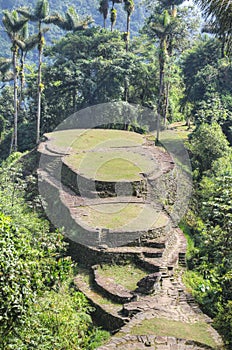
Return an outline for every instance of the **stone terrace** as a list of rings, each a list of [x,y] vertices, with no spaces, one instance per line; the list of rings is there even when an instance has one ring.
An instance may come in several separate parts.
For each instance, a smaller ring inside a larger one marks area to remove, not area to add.
[[[114,148],[129,155],[138,153],[141,158],[141,168],[137,175],[137,179],[123,181],[115,178],[104,180],[97,178],[88,177],[88,167],[82,173],[67,160],[67,156],[73,155],[74,147],[69,147],[64,132],[60,141],[55,133],[47,135],[47,140],[38,147],[41,154],[40,167],[38,171],[39,177],[40,192],[45,198],[47,205],[46,211],[49,217],[56,226],[64,227],[65,233],[69,240],[69,253],[84,267],[75,278],[74,283],[79,290],[84,293],[95,309],[94,316],[98,323],[113,333],[121,331],[112,337],[109,343],[99,348],[99,350],[115,349],[144,349],[148,347],[159,350],[177,349],[194,350],[220,348],[222,344],[220,337],[211,325],[211,320],[202,313],[192,296],[187,292],[181,281],[181,266],[185,266],[186,241],[182,231],[176,227],[169,214],[172,203],[163,203],[160,188],[173,191],[171,197],[175,199],[175,166],[171,156],[140,135],[134,137],[133,142],[128,144],[128,138],[130,133],[126,132],[124,142],[110,144],[105,131],[103,135],[107,141],[107,152]],[[191,328],[200,322],[206,327],[214,347],[190,336],[187,339],[180,334],[176,335],[146,334],[133,334],[133,328],[139,329],[145,320],[154,320],[158,318],[181,323]],[[127,267],[132,264],[145,272],[147,276],[135,281],[138,287],[130,290],[116,280],[115,276],[103,277],[100,268],[117,264],[123,266],[127,275]],[[94,152],[94,149],[77,149],[75,153]],[[82,147],[92,144],[94,140],[86,138]],[[74,143],[74,136],[83,133],[79,130],[72,135]],[[100,145],[98,152],[105,152]],[[91,130],[91,137],[96,133]]]

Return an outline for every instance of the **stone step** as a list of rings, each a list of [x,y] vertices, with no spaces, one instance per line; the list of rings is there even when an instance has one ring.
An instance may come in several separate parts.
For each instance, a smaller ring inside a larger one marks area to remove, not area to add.
[[[159,242],[156,240],[146,240],[145,242],[141,242],[141,245],[144,246],[150,247],[153,248],[161,249],[165,249],[166,245],[166,242],[165,241]]]
[[[167,266],[160,266],[159,271],[161,274],[161,278],[163,279],[170,278],[169,272]]]
[[[161,258],[163,254],[163,250],[158,250],[158,251],[154,249],[153,249],[149,251],[144,250],[146,251],[143,251],[144,256],[147,258]]]
[[[160,268],[162,265],[162,258],[146,258],[142,253],[136,260],[136,264],[141,267],[150,272],[160,272]]]
[[[186,267],[187,263],[186,262],[186,253],[184,252],[179,252],[178,261],[179,265],[185,267]]]
[[[112,253],[119,253],[127,255],[129,254],[130,255],[132,254],[137,255],[143,257],[143,256],[147,257],[156,258],[161,258],[164,251],[163,249],[158,249],[154,248],[144,247],[138,246],[140,247],[132,246],[125,246],[121,247],[109,248],[108,247],[107,252]]]

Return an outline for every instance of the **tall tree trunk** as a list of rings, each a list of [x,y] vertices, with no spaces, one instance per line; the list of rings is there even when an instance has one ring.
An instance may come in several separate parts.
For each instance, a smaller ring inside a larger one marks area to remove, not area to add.
[[[25,86],[24,71],[25,55],[23,51],[21,51],[20,64],[20,94],[19,99],[18,110],[22,109],[21,108],[22,103],[24,99],[23,94],[24,84]]]
[[[125,39],[126,45],[126,52],[130,51],[129,50],[129,43],[130,27],[130,16],[131,15],[127,14],[127,30]],[[124,80],[124,101],[127,102],[128,102],[128,98],[129,84],[129,76],[125,75]]]
[[[225,52],[226,40],[226,36],[227,35],[223,34],[221,40],[221,58],[225,58]]]
[[[13,149],[13,151],[17,151],[18,145],[18,76],[17,57],[17,49],[15,46],[13,49],[13,63],[14,81],[14,127],[12,141],[12,149],[10,150],[10,154]]]
[[[167,124],[167,119],[169,104],[169,97],[171,85],[170,82],[167,82],[166,85],[166,90],[164,98],[165,98],[164,114],[164,127],[166,130]]]
[[[112,12],[114,9],[114,7],[115,1],[112,1],[112,5],[111,14],[110,13],[111,17],[111,31],[112,33],[113,29],[115,23],[112,19]]]
[[[76,106],[76,89],[74,88],[72,93],[73,107],[73,113],[75,113],[77,109]]]
[[[105,30],[106,28],[106,18],[104,17],[103,22],[103,26]]]
[[[164,44],[163,39],[160,44],[159,64],[160,68],[159,77],[159,93],[158,106],[157,113],[158,111],[157,122],[157,135],[156,140],[158,143],[159,139],[160,129],[161,119],[163,118],[164,114],[164,79],[165,69],[164,48]]]
[[[127,53],[129,51],[129,47],[130,33],[130,16],[131,15],[127,14],[127,29],[126,44],[126,49]]]
[[[36,139],[36,144],[38,144],[40,139],[40,133],[41,115],[41,103],[42,85],[42,65],[43,47],[43,38],[41,30],[41,22],[39,22],[39,43],[38,48],[39,52],[38,71],[38,79],[37,102],[37,120]]]
[[[128,87],[129,83],[128,80],[129,79],[127,75],[125,75],[124,80],[124,101],[127,102],[128,102],[128,95],[129,85]]]

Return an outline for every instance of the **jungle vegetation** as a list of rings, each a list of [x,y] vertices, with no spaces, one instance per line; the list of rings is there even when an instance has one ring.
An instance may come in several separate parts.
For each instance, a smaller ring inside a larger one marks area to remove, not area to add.
[[[34,149],[43,134],[51,131],[72,113],[92,105],[114,101],[123,101],[148,107],[158,115],[161,128],[166,128],[177,121],[186,124],[186,130],[191,129],[186,145],[192,162],[194,191],[189,210],[181,224],[190,242],[188,252],[188,270],[185,274],[185,281],[205,312],[213,318],[215,326],[223,337],[229,350],[232,345],[232,167],[232,67],[231,62],[232,6],[230,1],[194,0],[198,8],[177,0],[154,1],[146,0],[141,7],[136,0],[112,1],[105,0],[65,2],[54,0],[39,0],[31,2],[30,8],[25,1],[7,1],[1,0],[2,25],[0,71],[0,249],[0,335],[4,349],[27,349],[28,340],[38,349],[50,349],[54,341],[58,349],[93,349],[108,336],[106,332],[94,327],[90,315],[91,309],[85,298],[72,287],[71,281],[76,268],[70,258],[66,257],[66,245],[60,232],[53,229],[44,217],[39,197],[36,191],[32,152],[25,158],[22,153]],[[67,329],[62,329],[65,318],[70,316],[72,321]],[[36,327],[43,332],[29,332]],[[198,16],[200,7],[203,20]]]

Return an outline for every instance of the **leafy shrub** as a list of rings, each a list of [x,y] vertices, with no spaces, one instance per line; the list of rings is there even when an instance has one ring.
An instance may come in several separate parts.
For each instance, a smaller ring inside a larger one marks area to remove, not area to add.
[[[192,134],[190,145],[190,150],[192,154],[192,162],[194,170],[198,171],[200,175],[205,171],[211,169],[213,162],[220,158],[229,154],[229,144],[224,135],[221,128],[216,122],[211,125],[207,124],[201,124],[197,130]]]
[[[63,240],[63,235],[58,231],[52,231],[48,222],[38,216],[36,212],[31,210],[30,202],[26,202],[25,195],[27,184],[23,177],[21,157],[20,153],[15,153],[6,160],[0,169],[0,329],[1,349],[16,349],[20,350],[33,349],[95,349],[109,334],[93,327],[92,321],[89,314],[92,309],[88,305],[86,298],[81,294],[70,287],[70,279],[73,279],[71,258],[66,256],[66,245]]]

